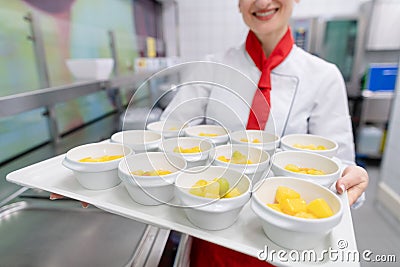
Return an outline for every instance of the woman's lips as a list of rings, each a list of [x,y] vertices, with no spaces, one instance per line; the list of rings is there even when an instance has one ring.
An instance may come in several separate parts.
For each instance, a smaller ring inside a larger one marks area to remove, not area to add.
[[[258,19],[261,20],[267,20],[271,19],[278,10],[278,8],[274,9],[272,9],[259,11],[251,13]]]

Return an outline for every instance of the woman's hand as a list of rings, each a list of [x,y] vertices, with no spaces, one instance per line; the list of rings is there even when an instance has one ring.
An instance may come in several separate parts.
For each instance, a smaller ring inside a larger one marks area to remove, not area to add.
[[[51,199],[49,200],[53,200],[65,198],[64,196],[54,193],[51,193],[49,198]],[[81,201],[81,204],[83,208],[87,208],[89,205],[88,203]]]
[[[352,205],[361,195],[366,189],[368,185],[369,179],[367,171],[363,168],[358,166],[348,166],[343,172],[342,176],[336,183],[336,189],[340,195],[346,190],[348,194],[349,204]]]

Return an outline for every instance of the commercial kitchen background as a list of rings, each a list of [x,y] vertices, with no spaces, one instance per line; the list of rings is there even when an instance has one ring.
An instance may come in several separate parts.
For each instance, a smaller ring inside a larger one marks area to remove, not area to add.
[[[151,266],[150,258],[160,260],[160,265],[167,266],[173,261],[180,234],[171,232],[164,233],[132,221],[101,212],[92,207],[90,212],[78,210],[79,202],[49,202],[48,193],[24,188],[9,183],[4,179],[9,172],[65,152],[76,145],[106,139],[121,128],[121,118],[133,93],[147,77],[163,67],[190,60],[202,59],[204,55],[221,51],[243,42],[247,31],[240,17],[236,0],[57,0],[30,0],[12,1],[0,0],[0,226],[0,266],[52,266],[50,258],[60,266],[88,266],[117,266],[132,255],[151,231],[155,231],[161,240],[156,252],[150,250],[142,260]],[[400,158],[400,144],[397,139],[400,135],[400,81],[395,85],[400,53],[400,0],[302,0],[295,8],[292,24],[292,29],[297,45],[338,65],[346,80],[357,149],[357,162],[366,167],[370,175],[370,185],[367,191],[367,202],[363,207],[352,212],[359,251],[369,249],[377,254],[395,254],[400,262],[400,169],[397,165]],[[66,66],[66,60],[78,58],[113,58],[115,65],[110,79],[77,82]],[[177,78],[173,74],[149,83],[127,114],[127,121],[132,128],[143,126],[143,116],[148,110],[150,103],[166,89],[163,84]],[[150,119],[156,120],[168,98],[154,109]],[[51,228],[67,219],[71,220],[62,232]],[[373,263],[362,262],[361,266],[396,266],[396,263]],[[118,247],[119,254],[112,258],[110,250]],[[95,228],[92,224],[92,220],[105,222]],[[84,231],[85,227],[96,229],[91,235]],[[82,251],[94,256],[82,260]],[[108,240],[109,247],[94,247]],[[69,242],[65,247],[59,244],[61,239]],[[69,262],[72,253],[76,261]]]

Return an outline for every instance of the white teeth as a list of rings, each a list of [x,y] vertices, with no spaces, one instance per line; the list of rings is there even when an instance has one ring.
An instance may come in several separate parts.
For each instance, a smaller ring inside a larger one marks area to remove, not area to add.
[[[274,14],[276,10],[272,10],[268,12],[258,12],[254,13],[257,15],[255,16],[265,17],[273,14],[273,12]]]

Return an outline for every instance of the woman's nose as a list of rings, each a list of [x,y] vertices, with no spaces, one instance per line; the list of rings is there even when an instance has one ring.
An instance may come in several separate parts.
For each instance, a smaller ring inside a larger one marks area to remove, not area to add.
[[[273,1],[271,0],[255,0],[255,4],[257,8],[263,9],[268,7],[268,5]]]

